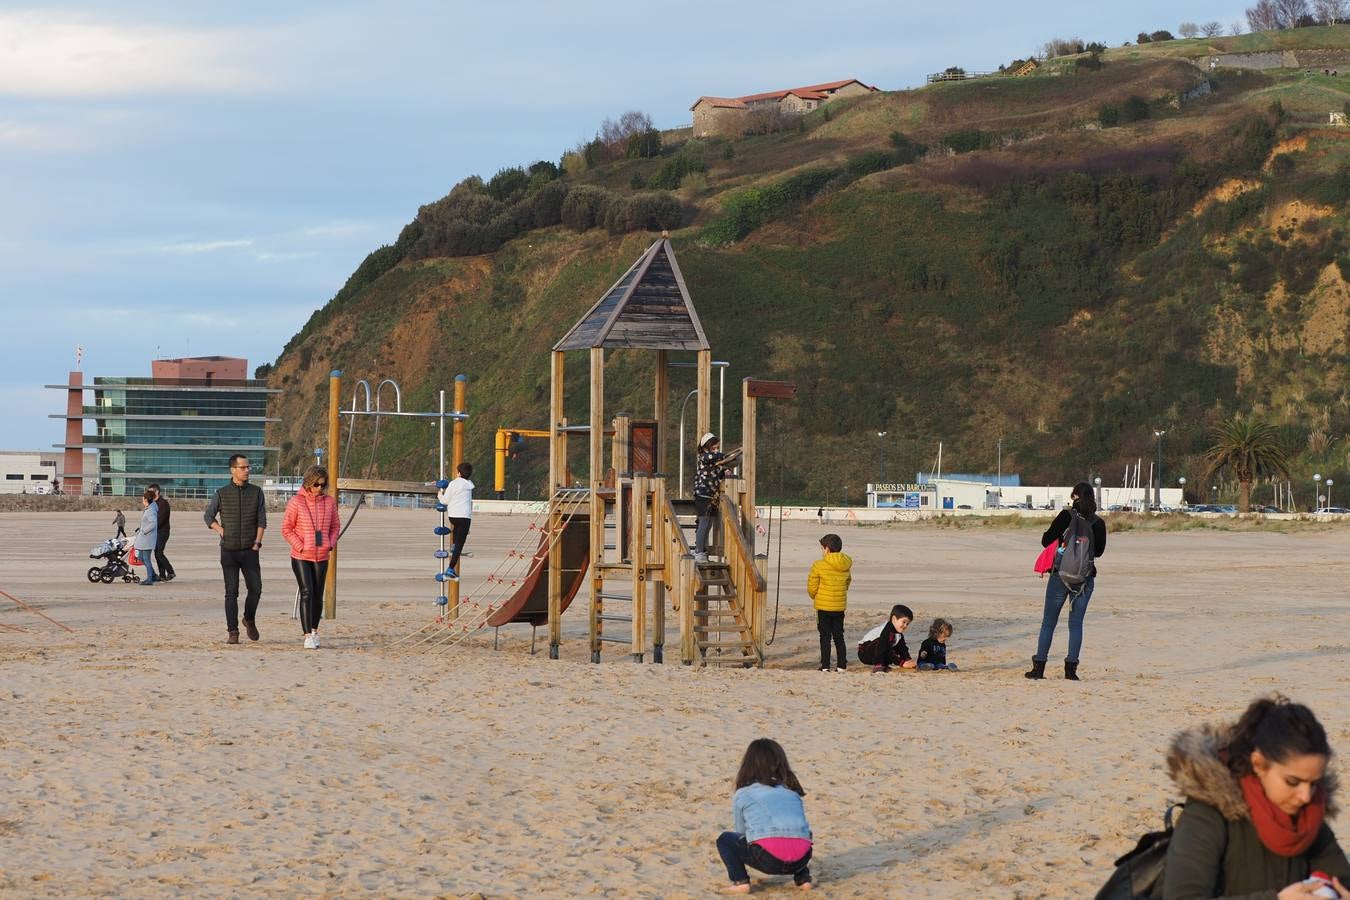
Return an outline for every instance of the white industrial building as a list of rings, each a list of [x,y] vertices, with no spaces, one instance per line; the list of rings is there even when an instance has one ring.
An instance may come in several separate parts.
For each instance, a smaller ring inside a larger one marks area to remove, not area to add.
[[[61,454],[56,452],[12,450],[0,450],[0,493],[50,493],[56,480]]]
[[[897,508],[937,512],[963,510],[980,510],[1004,508],[1059,509],[1069,504],[1072,485],[1058,486],[999,485],[997,479],[982,480],[978,479],[930,477],[915,483],[867,484],[867,506],[875,508]],[[1153,504],[1153,491],[1146,487],[1122,488],[1102,484],[1099,488],[1099,507],[1104,510],[1114,506],[1142,508]],[[1182,503],[1182,491],[1179,487],[1161,489],[1161,502],[1164,507],[1179,507]]]

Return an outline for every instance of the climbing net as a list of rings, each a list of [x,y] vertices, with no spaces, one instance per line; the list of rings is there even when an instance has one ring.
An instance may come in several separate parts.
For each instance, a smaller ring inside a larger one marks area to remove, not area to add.
[[[462,596],[459,601],[460,618],[450,618],[443,590],[437,597],[437,617],[432,621],[389,645],[401,651],[444,652],[456,646],[487,625],[489,620],[514,593],[546,564],[552,547],[560,540],[568,525],[580,510],[589,510],[589,492],[576,489],[559,489],[544,512],[529,525],[496,568],[484,581],[481,594]],[[530,551],[531,539],[537,534],[546,534],[548,539],[535,551]],[[555,527],[549,525],[555,507],[561,512]],[[444,581],[445,573],[438,572],[437,581]]]

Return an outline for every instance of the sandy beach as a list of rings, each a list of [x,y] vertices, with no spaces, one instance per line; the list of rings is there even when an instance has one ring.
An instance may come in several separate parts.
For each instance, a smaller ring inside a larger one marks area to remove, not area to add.
[[[949,651],[960,673],[818,673],[814,615],[802,588],[821,528],[813,521],[785,525],[777,633],[765,669],[729,671],[634,663],[616,648],[600,666],[588,662],[583,601],[566,614],[561,661],[531,654],[528,626],[503,628],[498,651],[488,630],[444,654],[400,653],[388,646],[433,617],[431,513],[363,509],[342,545],[338,619],[324,624],[322,651],[304,651],[291,611],[294,586],[282,540],[268,534],[259,643],[226,646],[215,538],[190,511],[177,514],[169,550],[179,578],[158,587],[88,584],[89,549],[109,533],[105,513],[0,513],[0,587],[72,627],[70,634],[1,598],[0,641],[0,894],[7,896],[709,896],[725,879],[712,842],[730,823],[730,781],[747,742],[762,735],[781,741],[805,787],[816,844],[816,886],[829,897],[1063,897],[1091,895],[1142,831],[1156,827],[1172,791],[1160,764],[1171,733],[1203,720],[1234,717],[1253,696],[1278,689],[1313,707],[1340,752],[1350,754],[1350,619],[1346,528],[1294,532],[1140,531],[1112,534],[1087,619],[1080,684],[1060,679],[1067,632],[1061,623],[1046,682],[1022,679],[1038,630],[1044,583],[1031,573],[1039,528],[838,527],[855,565],[846,627],[850,646],[897,601],[915,608],[914,649],[937,614],[956,623]],[[481,516],[475,520],[463,589],[470,598],[528,525],[527,517]],[[755,892],[778,897],[795,892],[789,879],[765,879]],[[779,574],[770,566],[770,611]]]

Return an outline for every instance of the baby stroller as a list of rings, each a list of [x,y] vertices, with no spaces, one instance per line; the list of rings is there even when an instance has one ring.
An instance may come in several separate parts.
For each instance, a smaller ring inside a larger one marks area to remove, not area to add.
[[[103,565],[90,567],[87,572],[87,578],[92,583],[110,584],[119,577],[125,582],[140,582],[140,576],[135,574],[127,560],[129,549],[129,540],[124,537],[113,537],[94,547],[89,554],[90,558],[106,560]]]

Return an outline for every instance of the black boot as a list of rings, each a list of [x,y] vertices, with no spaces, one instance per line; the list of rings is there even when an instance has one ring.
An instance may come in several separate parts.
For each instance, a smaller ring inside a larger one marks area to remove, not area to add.
[[[1032,658],[1032,669],[1024,673],[1024,677],[1028,679],[1039,680],[1044,678],[1044,672],[1046,664],[1046,660],[1039,660]]]
[[[1080,681],[1080,680],[1077,674],[1078,662],[1071,662],[1066,660],[1064,664],[1064,676],[1066,680]]]

